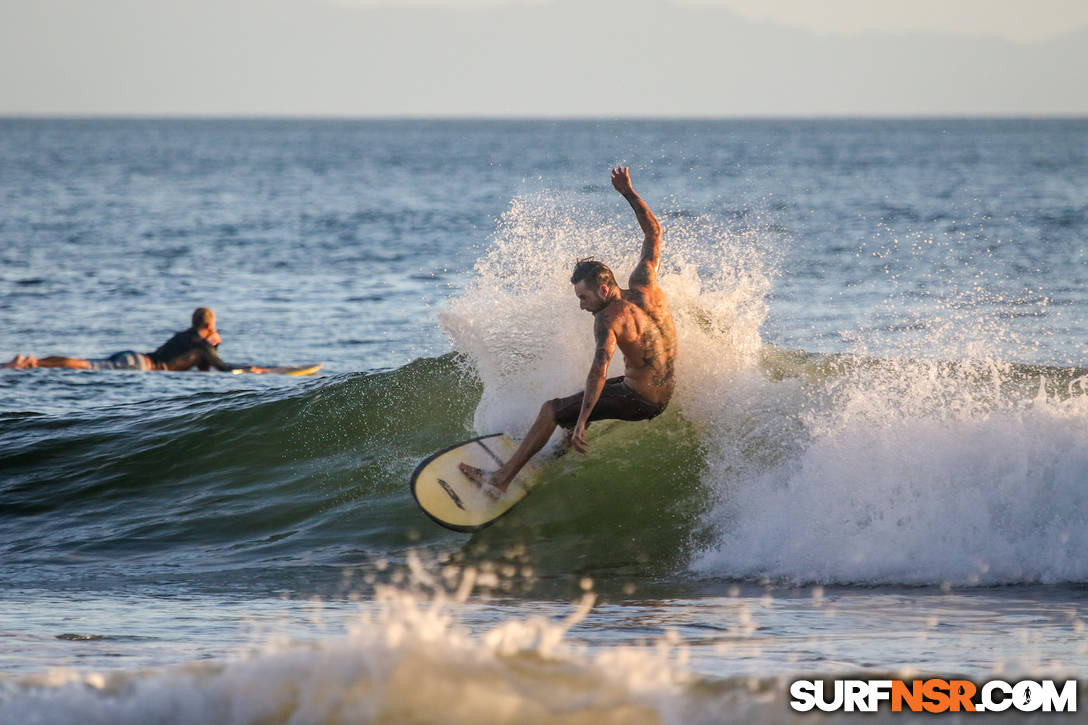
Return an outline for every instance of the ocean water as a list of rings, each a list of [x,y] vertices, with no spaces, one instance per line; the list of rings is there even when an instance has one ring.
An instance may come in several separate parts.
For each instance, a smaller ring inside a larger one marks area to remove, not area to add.
[[[157,347],[202,304],[218,312],[225,360],[263,364],[325,363],[318,377],[33,370],[0,370],[0,723],[784,722],[798,719],[785,705],[792,678],[845,676],[1088,677],[1088,349],[1088,121],[1078,120],[748,121],[221,121],[0,119],[0,353],[92,357]],[[679,388],[667,413],[651,423],[595,423],[588,457],[556,450],[534,495],[493,527],[470,536],[439,529],[417,509],[407,489],[410,472],[431,451],[482,432],[524,433],[542,400],[579,390],[592,352],[591,325],[566,282],[574,259],[594,254],[626,278],[642,241],[633,214],[608,183],[608,167],[623,163],[665,228],[661,279],[680,331]]]

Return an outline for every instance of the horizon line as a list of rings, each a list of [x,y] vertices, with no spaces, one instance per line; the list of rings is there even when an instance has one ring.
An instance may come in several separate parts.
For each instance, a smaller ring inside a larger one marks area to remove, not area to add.
[[[822,114],[749,114],[721,115],[714,114],[664,115],[659,116],[635,114],[626,115],[530,114],[390,114],[386,115],[242,113],[154,113],[128,112],[90,113],[14,113],[0,112],[0,120],[79,120],[210,121],[291,121],[416,122],[420,121],[443,122],[479,121],[484,122],[550,121],[555,122],[611,122],[762,121],[930,121],[981,120],[1088,120],[1088,113],[1078,112],[1015,113],[920,113],[916,114],[868,113]]]

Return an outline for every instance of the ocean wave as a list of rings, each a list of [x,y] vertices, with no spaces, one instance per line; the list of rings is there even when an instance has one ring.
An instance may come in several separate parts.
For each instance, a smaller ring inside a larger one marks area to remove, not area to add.
[[[718,529],[718,543],[696,558],[692,568],[699,573],[800,582],[978,585],[1088,581],[1088,569],[1080,553],[1088,542],[1088,399],[1083,394],[1083,370],[1004,365],[981,361],[855,360],[839,356],[813,368],[820,373],[785,395],[774,395],[775,384],[763,383],[745,413],[756,420],[741,421],[736,410],[722,410],[718,431],[735,433],[735,439],[721,444],[708,462],[719,496],[710,517]],[[762,452],[754,456],[741,449],[753,426],[781,424],[790,419],[795,429],[775,443],[764,437],[753,445]]]
[[[501,621],[482,633],[473,633],[459,621],[459,608],[476,584],[486,585],[488,574],[467,568],[451,593],[439,588],[435,596],[422,596],[415,590],[379,586],[372,609],[361,614],[345,636],[308,644],[282,642],[255,653],[215,663],[199,663],[158,671],[107,674],[66,670],[0,682],[0,720],[8,722],[111,724],[146,723],[318,724],[348,722],[371,723],[580,723],[687,722],[691,708],[683,696],[692,680],[676,656],[679,642],[667,639],[650,646],[608,648],[594,653],[564,636],[590,612],[595,595],[587,594],[559,621],[539,616],[521,616]]]
[[[464,294],[438,316],[455,352],[388,371],[326,378],[290,388],[194,393],[145,404],[109,407],[71,416],[7,414],[0,418],[0,557],[33,579],[40,563],[130,562],[153,568],[184,566],[187,571],[359,565],[421,547],[456,552],[462,563],[510,559],[550,576],[713,578],[856,584],[996,584],[1088,581],[1088,566],[1078,554],[1088,542],[1088,370],[1012,363],[985,347],[986,327],[955,333],[965,318],[938,320],[918,332],[933,345],[900,354],[823,354],[772,346],[760,338],[777,264],[774,246],[762,233],[738,234],[697,216],[672,219],[660,281],[676,317],[680,351],[677,392],[665,414],[648,423],[599,422],[590,428],[591,455],[564,453],[557,433],[543,477],[531,498],[492,527],[469,537],[443,530],[422,516],[407,490],[411,470],[428,454],[478,433],[524,434],[542,401],[580,389],[591,350],[591,324],[570,292],[569,264],[587,253],[612,262],[621,278],[636,260],[640,240],[632,226],[546,198],[523,198],[512,203]],[[950,339],[967,344],[969,355],[942,344]]]
[[[305,642],[280,635],[255,648],[167,668],[119,671],[60,668],[23,676],[0,677],[0,721],[13,723],[110,725],[223,723],[229,725],[332,725],[338,723],[566,723],[572,725],[607,723],[707,724],[724,722],[789,723],[798,719],[787,704],[790,681],[804,674],[792,669],[777,676],[709,676],[696,670],[697,646],[672,628],[636,639],[591,643],[573,630],[594,626],[596,597],[591,582],[583,582],[584,593],[573,602],[551,606],[547,616],[522,609],[483,615],[487,602],[475,600],[474,592],[497,588],[501,578],[490,568],[433,567],[410,555],[403,586],[377,586],[374,597],[359,600],[359,613],[350,618],[346,633]],[[817,656],[810,679],[922,679],[933,674],[910,667],[899,669],[864,668]],[[716,616],[723,636],[733,624],[750,633],[754,628],[745,608],[718,609]],[[826,722],[854,722],[857,714],[829,713]],[[718,643],[718,652],[728,651],[737,643],[727,636]],[[1034,722],[1036,714],[1013,714],[1009,721]],[[814,647],[826,645],[826,633],[811,635]],[[1043,672],[1037,666],[1017,671],[1025,675]],[[960,722],[960,714],[950,713],[950,722]],[[898,617],[884,605],[883,616]]]
[[[114,409],[83,417],[30,416],[0,421],[0,529],[5,533],[0,553],[15,561],[73,556],[148,560],[188,557],[213,565],[235,565],[280,556],[327,551],[332,555],[362,543],[379,550],[407,543],[404,534],[390,538],[389,531],[420,527],[406,490],[407,477],[418,459],[448,440],[463,437],[478,393],[451,357],[421,360],[393,372],[343,376],[292,389],[222,394],[205,392],[128,410]]]

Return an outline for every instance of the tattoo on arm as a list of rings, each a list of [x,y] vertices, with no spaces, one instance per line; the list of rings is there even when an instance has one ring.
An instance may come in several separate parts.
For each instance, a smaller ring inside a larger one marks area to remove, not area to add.
[[[662,232],[660,224],[648,206],[634,191],[624,196],[631,206],[645,235],[640,262],[630,278],[632,284],[650,284],[655,277],[660,258],[660,251]]]
[[[596,343],[596,348],[594,358],[594,365],[601,365],[606,369],[614,353],[616,346],[616,340],[609,321],[599,316],[594,320],[594,335]]]
[[[603,387],[609,364],[616,348],[616,338],[608,321],[599,316],[595,319],[594,328],[594,334],[596,341],[596,348],[587,378],[582,405],[581,416],[586,419],[598,401]]]

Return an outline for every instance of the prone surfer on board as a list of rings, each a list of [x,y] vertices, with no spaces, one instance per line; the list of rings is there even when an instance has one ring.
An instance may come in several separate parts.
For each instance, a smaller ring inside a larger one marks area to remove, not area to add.
[[[45,367],[97,370],[155,370],[180,371],[195,368],[204,371],[214,368],[221,371],[240,370],[255,373],[269,372],[267,368],[243,365],[233,365],[223,362],[219,357],[216,350],[221,341],[216,325],[215,313],[209,308],[201,307],[194,311],[191,319],[192,327],[175,335],[152,353],[140,353],[133,351],[123,351],[103,359],[84,359],[59,356],[51,356],[39,359],[29,356],[19,355],[0,367],[22,369]]]
[[[581,309],[593,313],[596,349],[583,392],[544,403],[533,425],[513,456],[494,472],[486,471],[463,463],[459,465],[461,472],[493,498],[500,498],[518,472],[548,441],[557,426],[568,428],[571,445],[582,454],[589,452],[585,434],[589,422],[604,419],[635,421],[652,419],[663,412],[674,391],[674,364],[677,353],[677,339],[672,315],[664,295],[657,283],[662,232],[660,225],[649,208],[632,187],[628,167],[619,167],[611,171],[612,185],[631,205],[645,236],[640,260],[628,279],[629,289],[620,289],[611,270],[601,262],[590,258],[578,260],[571,279]],[[625,359],[625,375],[606,380],[607,368],[618,345]]]

